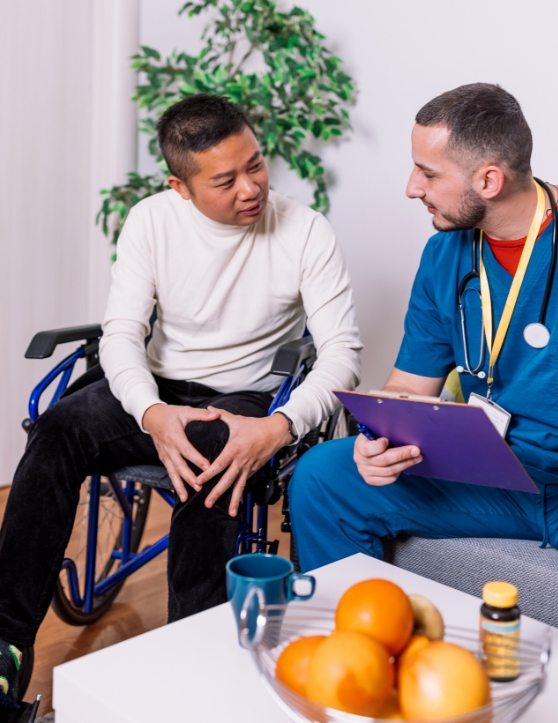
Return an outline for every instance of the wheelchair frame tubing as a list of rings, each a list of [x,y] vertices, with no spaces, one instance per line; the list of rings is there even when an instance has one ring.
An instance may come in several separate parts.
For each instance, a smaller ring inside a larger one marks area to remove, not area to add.
[[[168,548],[169,534],[165,535],[155,543],[139,553],[131,553],[131,541],[133,529],[133,499],[135,492],[135,481],[126,480],[126,488],[124,493],[118,481],[113,478],[108,478],[113,489],[120,488],[120,496],[117,497],[124,513],[122,551],[112,553],[112,558],[121,560],[121,565],[116,571],[94,586],[94,597],[101,596],[113,587],[124,581],[129,576],[163,552]],[[172,508],[174,505],[174,497],[165,490],[158,488],[153,488]],[[128,505],[127,509],[122,506],[122,496]]]
[[[265,552],[265,544],[268,532],[268,505],[259,506],[256,515],[257,532],[254,531],[254,505],[252,493],[247,493],[245,500],[245,521],[241,527],[238,534],[235,549],[235,557],[239,555],[252,552],[252,545],[256,545],[256,552]],[[307,369],[306,364],[303,362],[295,375],[286,377],[280,386],[273,400],[268,412],[268,416],[272,415],[274,411],[288,401],[292,392],[300,378]],[[278,473],[279,479],[282,480],[293,472],[297,459],[293,459]],[[272,468],[277,465],[275,456],[270,459],[269,463]]]
[[[76,363],[79,359],[84,357],[85,353],[84,349],[80,348],[75,352],[64,359],[41,380],[32,391],[30,396],[28,408],[30,418],[32,422],[36,422],[39,416],[39,402],[42,394],[58,375],[62,375],[55,392],[48,406],[52,406],[60,397],[67,387],[70,378]]]
[[[109,478],[109,482],[124,515],[122,535],[122,550],[113,552],[111,557],[121,560],[121,564],[117,571],[95,585],[97,538],[101,483],[101,475],[92,475],[91,479],[87,539],[84,592],[83,598],[80,594],[76,563],[70,558],[64,558],[61,569],[66,571],[69,583],[70,597],[73,605],[87,613],[92,612],[95,599],[123,581],[137,570],[163,552],[168,548],[168,534],[140,553],[135,554],[130,551],[133,523],[133,498],[135,491],[135,482],[127,480],[124,492],[117,479]],[[174,506],[174,497],[165,490],[154,488],[170,506]]]
[[[101,482],[100,475],[96,474],[91,476],[89,504],[86,562],[84,599],[83,608],[86,613],[92,612],[93,608],[97,544],[97,540]]]
[[[248,493],[245,500],[246,518],[239,531],[235,547],[235,557],[241,554],[251,553],[254,543],[256,547],[256,552],[265,552],[265,542],[267,538],[268,516],[268,509],[267,505],[257,505],[256,521],[257,531],[253,531],[254,519],[254,509],[256,506],[253,501],[253,495]]]

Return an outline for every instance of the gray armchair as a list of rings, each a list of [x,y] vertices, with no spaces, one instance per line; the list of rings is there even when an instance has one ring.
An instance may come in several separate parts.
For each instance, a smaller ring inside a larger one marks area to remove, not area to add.
[[[503,580],[515,584],[519,591],[519,604],[523,613],[547,624],[558,627],[558,551],[550,547],[541,550],[537,541],[474,538],[452,539],[425,539],[413,537],[401,537],[385,543],[385,560],[397,566],[470,594],[481,597],[483,583],[492,580]]]

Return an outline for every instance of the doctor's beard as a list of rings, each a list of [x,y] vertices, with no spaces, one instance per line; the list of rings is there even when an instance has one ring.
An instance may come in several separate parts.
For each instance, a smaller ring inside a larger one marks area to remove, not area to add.
[[[487,209],[486,204],[470,186],[464,193],[460,206],[455,213],[440,213],[447,223],[442,225],[433,218],[433,226],[438,231],[451,231],[468,230],[479,226],[485,217]]]

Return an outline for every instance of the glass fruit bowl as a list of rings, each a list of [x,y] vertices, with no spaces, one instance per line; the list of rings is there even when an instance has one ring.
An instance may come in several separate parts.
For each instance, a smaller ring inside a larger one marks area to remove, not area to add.
[[[329,635],[334,629],[335,609],[325,609],[294,602],[287,605],[266,605],[262,592],[256,587],[246,599],[241,617],[240,643],[250,649],[256,665],[271,695],[292,720],[302,723],[381,723],[382,719],[359,716],[320,706],[292,691],[275,678],[275,670],[277,659],[287,644],[300,637],[312,635]],[[491,682],[491,703],[468,714],[450,718],[440,723],[512,723],[526,710],[543,687],[550,654],[551,638],[550,629],[546,627],[538,640],[521,639],[518,650],[520,662],[520,675],[515,681],[503,683]],[[445,641],[457,644],[472,652],[482,661],[482,651],[477,630],[446,626]],[[248,632],[248,609],[253,609],[257,603],[257,618]]]

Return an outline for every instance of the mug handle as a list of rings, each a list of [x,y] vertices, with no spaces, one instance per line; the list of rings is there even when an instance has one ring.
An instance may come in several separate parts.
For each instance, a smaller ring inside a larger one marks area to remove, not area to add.
[[[314,577],[310,575],[302,574],[298,573],[294,573],[290,575],[290,580],[288,594],[288,601],[296,600],[301,601],[307,600],[311,598],[315,591],[316,581]],[[311,585],[311,589],[309,593],[305,595],[299,595],[294,592],[293,585],[298,580],[305,580],[309,581]]]
[[[264,591],[258,587],[254,587],[249,590],[244,601],[239,618],[239,642],[242,648],[253,649],[262,641],[265,628],[268,618],[268,614]],[[248,627],[248,616],[250,606],[254,597],[257,597],[258,607],[258,613],[256,621],[256,628],[253,638],[250,639]]]

